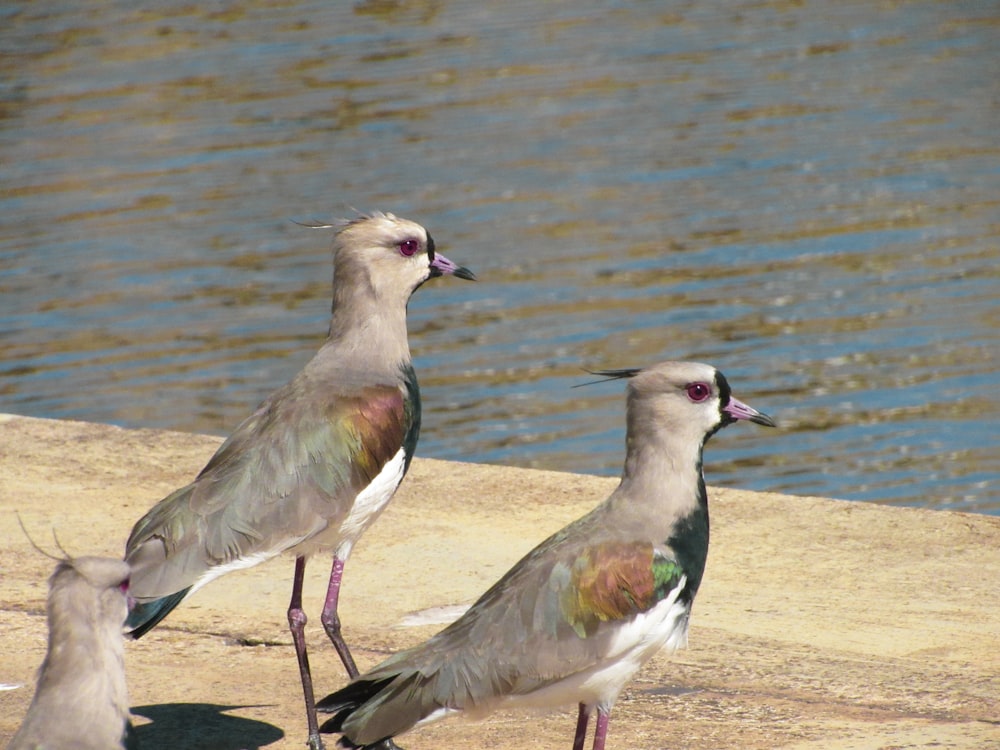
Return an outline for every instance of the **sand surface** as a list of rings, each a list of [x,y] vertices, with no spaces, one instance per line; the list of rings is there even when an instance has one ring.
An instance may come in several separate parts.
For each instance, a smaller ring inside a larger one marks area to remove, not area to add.
[[[696,601],[688,650],[655,657],[626,690],[612,714],[608,748],[828,749],[1000,748],[1000,518],[728,490],[711,489],[712,545],[704,583]],[[0,747],[7,744],[29,704],[46,643],[44,604],[53,563],[33,549],[18,525],[15,510],[39,545],[56,553],[52,531],[71,555],[120,555],[131,526],[155,501],[192,478],[220,444],[218,438],[0,415],[0,685],[22,687],[0,691]],[[408,616],[438,607],[468,604],[535,544],[606,497],[615,479],[418,459],[390,507],[358,545],[346,569],[341,608],[345,634],[363,668],[434,633],[439,624],[402,625]],[[227,576],[203,589],[141,641],[127,643],[127,668],[133,712],[143,750],[274,748],[303,748],[306,734],[300,687],[285,614],[294,561],[283,558]],[[480,722],[449,720],[408,733],[399,743],[408,750],[439,748],[571,748],[576,707],[553,713],[498,713]],[[324,695],[346,681],[341,666],[318,621],[330,560],[315,558],[307,570],[308,638],[317,694]]]

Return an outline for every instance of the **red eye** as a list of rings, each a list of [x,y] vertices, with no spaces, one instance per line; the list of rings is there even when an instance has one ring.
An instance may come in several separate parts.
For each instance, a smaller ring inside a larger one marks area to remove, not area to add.
[[[399,250],[400,254],[406,257],[413,256],[419,248],[419,242],[415,239],[407,239],[399,244]]]
[[[686,387],[686,391],[689,398],[695,402],[701,402],[708,398],[711,392],[711,388],[706,383],[699,382],[690,384]]]
[[[127,594],[128,589],[130,584],[130,579],[126,578],[125,580],[120,583],[118,588],[123,594]]]

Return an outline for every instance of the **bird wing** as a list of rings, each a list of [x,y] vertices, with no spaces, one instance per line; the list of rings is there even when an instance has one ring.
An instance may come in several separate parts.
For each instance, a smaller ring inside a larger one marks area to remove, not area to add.
[[[551,555],[537,555],[538,563],[528,557],[511,572],[509,580],[497,582],[500,593],[473,623],[472,640],[478,641],[492,632],[494,653],[512,655],[505,667],[517,692],[534,690],[540,685],[595,666],[602,661],[615,658],[629,645],[614,636],[623,628],[672,594],[685,575],[669,551],[649,541],[603,540],[580,546],[571,544]]]
[[[671,593],[684,574],[676,560],[656,549],[652,543],[611,541],[586,548],[568,565],[561,563],[555,566],[552,574],[563,585],[558,585],[561,620],[571,628],[582,640],[598,634],[602,624],[626,620],[647,611]]]
[[[311,389],[297,378],[271,396],[231,434],[192,483],[163,499],[135,524],[127,544],[126,557],[134,568],[130,593],[138,599],[165,596],[191,585],[210,568],[256,557],[256,563],[340,523],[356,497],[400,450],[415,419],[412,406],[398,385],[373,385],[358,389],[350,396],[333,393],[329,387]]]
[[[632,627],[663,600],[675,599],[685,584],[685,574],[668,549],[648,541],[605,540],[581,546],[571,543],[564,531],[533,550],[487,592],[461,618],[422,645],[391,657],[361,679],[370,682],[398,676],[395,685],[411,696],[419,693],[421,708],[407,704],[406,710],[428,715],[441,706],[466,709],[494,705],[505,696],[523,696],[614,661],[632,649],[663,641],[644,626]],[[391,711],[402,710],[401,705],[393,705]]]

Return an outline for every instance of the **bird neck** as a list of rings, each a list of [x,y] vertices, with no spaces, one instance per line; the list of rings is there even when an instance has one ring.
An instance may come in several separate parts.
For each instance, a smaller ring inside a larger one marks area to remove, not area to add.
[[[628,488],[633,496],[655,498],[665,516],[677,518],[695,510],[703,503],[702,443],[666,430],[660,429],[647,432],[633,428],[629,430],[626,442],[626,456],[622,477],[622,486]]]
[[[405,299],[385,299],[376,294],[374,289],[366,284],[339,283],[335,285],[328,340],[337,342],[339,348],[353,352],[363,366],[367,356],[382,362],[395,364],[411,362],[408,343]]]
[[[644,433],[630,425],[626,459],[619,491],[614,494],[630,506],[626,511],[637,519],[642,533],[655,543],[663,544],[671,549],[688,579],[681,598],[690,604],[700,584],[707,559],[709,539],[709,517],[707,495],[702,469],[702,443],[688,436],[682,440],[678,435],[661,428]]]
[[[124,716],[127,712],[128,701],[124,673],[124,649],[120,623],[125,619],[126,609],[123,601],[111,603],[112,610],[108,610],[109,603],[104,596],[96,602],[92,593],[81,586],[72,584],[64,587],[57,585],[50,596],[48,608],[49,640],[48,651],[43,669],[47,683],[85,685],[87,689],[111,704],[102,706],[112,709]],[[121,610],[120,615],[116,610],[119,605]]]

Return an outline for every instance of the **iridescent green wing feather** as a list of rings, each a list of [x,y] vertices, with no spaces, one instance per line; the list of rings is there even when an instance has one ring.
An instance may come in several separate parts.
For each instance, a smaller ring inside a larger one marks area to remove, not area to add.
[[[569,566],[567,583],[562,586],[559,598],[561,616],[582,639],[591,636],[598,630],[600,623],[626,619],[648,610],[668,595],[679,583],[684,573],[675,561],[655,551],[652,543],[610,541],[587,548]],[[558,564],[553,571],[553,576],[566,577]]]

